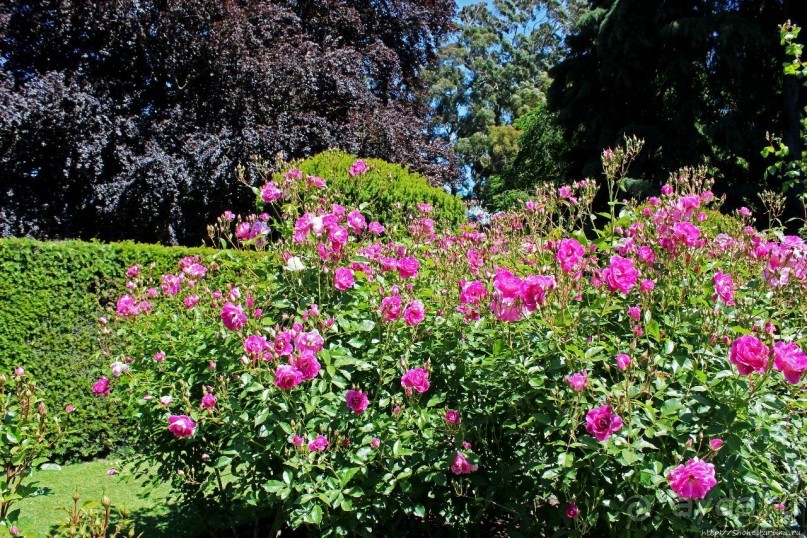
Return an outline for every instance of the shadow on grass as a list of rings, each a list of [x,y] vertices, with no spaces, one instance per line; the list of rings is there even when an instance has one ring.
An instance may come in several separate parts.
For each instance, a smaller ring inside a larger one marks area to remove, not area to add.
[[[174,503],[170,503],[164,499],[160,499],[152,506],[128,512],[129,518],[134,522],[136,534],[144,537],[165,538],[195,538],[209,535],[205,528],[202,518],[196,509],[180,506]]]

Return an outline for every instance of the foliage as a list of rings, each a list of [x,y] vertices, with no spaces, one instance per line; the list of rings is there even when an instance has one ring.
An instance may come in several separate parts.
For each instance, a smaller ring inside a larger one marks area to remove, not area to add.
[[[767,182],[780,181],[784,193],[796,188],[799,193],[803,203],[807,203],[807,187],[805,183],[807,176],[807,157],[799,150],[796,154],[791,154],[791,150],[780,137],[768,135],[768,144],[761,152],[762,157],[767,159],[773,157],[773,160],[766,170],[765,175]],[[784,65],[784,72],[787,77],[791,76],[800,80],[807,76],[807,65],[801,59],[804,46],[796,41],[801,30],[800,26],[794,25],[790,21],[780,26],[781,45],[785,47],[785,53],[788,58]],[[800,119],[800,134],[802,147],[807,137],[807,114]]]
[[[236,165],[246,166],[248,180],[255,180],[250,164],[253,155],[303,157],[333,146],[409,164],[438,184],[452,177],[450,148],[426,137],[425,105],[420,98],[422,69],[433,58],[436,44],[450,27],[455,2],[448,0],[293,1],[211,0],[156,1],[16,0],[0,3],[0,172],[4,187],[0,193],[0,234],[58,238],[132,239],[168,243],[199,244],[207,224],[225,207],[242,208],[245,200],[236,180]]]
[[[327,184],[330,195],[341,204],[351,207],[362,207],[367,219],[384,222],[387,229],[387,234],[396,237],[407,234],[406,226],[414,214],[418,214],[417,203],[428,203],[434,208],[430,215],[438,224],[451,227],[464,221],[465,205],[458,197],[450,195],[442,188],[430,186],[423,176],[405,167],[378,159],[363,159],[368,170],[355,176],[347,172],[358,157],[336,150],[330,150],[291,164],[273,175],[272,180],[281,185],[290,169],[300,170],[304,174],[328,179]]]
[[[426,73],[432,107],[431,128],[435,134],[452,142],[460,164],[468,169],[465,184],[456,185],[458,190],[484,185],[493,176],[501,173],[512,161],[518,151],[518,130],[513,127],[514,122],[545,100],[544,94],[549,82],[547,71],[560,57],[563,35],[571,26],[583,3],[579,1],[515,0],[497,0],[491,4],[482,2],[467,6],[459,13],[456,34],[445,41],[439,51],[437,64]]]
[[[565,144],[554,114],[548,111],[545,103],[540,103],[515,122],[516,127],[521,130],[517,153],[512,162],[502,172],[501,176],[491,178],[488,193],[482,192],[482,197],[491,201],[492,210],[507,210],[517,207],[512,205],[513,200],[529,196],[537,184],[547,182],[559,185],[567,175],[562,159],[565,149]]]
[[[693,169],[663,186],[661,195],[640,203],[611,198],[615,216],[590,214],[596,185],[590,181],[542,190],[519,211],[495,215],[484,229],[469,223],[458,232],[413,228],[413,234],[400,240],[376,239],[361,224],[361,211],[336,206],[328,189],[309,188],[304,177],[275,205],[304,204],[309,215],[283,227],[280,243],[266,245],[283,256],[256,255],[226,288],[207,284],[217,258],[186,258],[167,280],[159,271],[143,269],[122,292],[99,373],[112,384],[98,398],[129,402],[138,427],[141,464],[172,484],[182,503],[201,506],[210,526],[229,526],[240,509],[274,524],[268,535],[287,525],[325,534],[451,534],[503,532],[524,535],[684,535],[711,529],[791,525],[803,499],[807,454],[803,375],[807,368],[804,301],[807,284],[807,243],[776,230],[755,232],[747,210],[730,226],[709,223],[719,204],[708,179]],[[631,149],[603,153],[610,192],[618,192]],[[128,369],[109,368],[109,359],[133,357]],[[156,298],[145,290],[167,283]],[[593,222],[599,226],[590,238],[583,233]]]
[[[45,390],[43,398],[51,415],[57,417],[67,431],[46,454],[58,462],[95,457],[125,448],[132,433],[133,423],[118,408],[106,401],[95,401],[87,387],[93,373],[93,357],[98,351],[99,332],[102,328],[98,320],[105,312],[104,307],[115,300],[114,282],[125,274],[126,268],[136,263],[154,264],[154,270],[167,271],[183,256],[207,252],[203,249],[188,249],[124,243],[106,245],[76,241],[44,243],[26,239],[2,239],[0,243],[0,341],[0,368],[7,371],[20,365],[39,382],[39,386]],[[222,272],[229,281],[241,270],[237,257],[222,259]]]
[[[735,205],[744,197],[752,199],[765,167],[758,150],[764,145],[766,130],[774,130],[783,120],[782,77],[776,25],[790,16],[807,16],[802,2],[736,2],[709,0],[681,3],[638,0],[595,0],[568,38],[568,55],[550,72],[553,80],[548,93],[550,108],[557,112],[569,150],[565,158],[572,173],[597,174],[600,160],[595,148],[614,146],[626,135],[637,135],[647,141],[647,156],[637,162],[634,172],[658,183],[682,163],[704,163],[717,174],[717,189],[728,194]]]
[[[61,432],[41,397],[41,392],[22,367],[17,367],[10,377],[4,374],[0,375],[0,411],[2,418],[0,425],[0,470],[2,474],[0,481],[0,523],[8,529],[13,529],[21,511],[15,508],[19,500],[29,496],[37,489],[29,483],[22,484],[39,466],[47,461],[45,455]]]
[[[132,521],[128,519],[128,514],[126,510],[117,509],[106,494],[102,495],[100,502],[91,500],[78,505],[81,498],[77,488],[73,495],[73,507],[63,510],[68,514],[56,529],[57,535],[72,538],[115,538],[126,535],[131,537],[135,537],[135,528]]]

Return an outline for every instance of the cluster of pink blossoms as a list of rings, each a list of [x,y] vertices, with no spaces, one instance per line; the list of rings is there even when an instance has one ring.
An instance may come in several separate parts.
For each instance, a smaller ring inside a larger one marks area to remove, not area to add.
[[[555,289],[556,282],[553,276],[530,275],[520,279],[507,269],[503,268],[497,268],[493,282],[494,292],[490,306],[490,310],[494,312],[494,316],[500,321],[512,322],[520,320],[529,312],[533,312],[544,303],[547,292]]]
[[[393,322],[402,318],[408,326],[414,326],[422,323],[425,319],[425,306],[422,301],[416,299],[411,301],[404,309],[402,297],[398,295],[398,289],[395,285],[392,290],[393,295],[387,296],[382,299],[378,312],[384,322]]]
[[[384,229],[378,222],[373,221],[368,225],[364,216],[357,209],[346,214],[346,209],[338,204],[333,204],[330,212],[316,215],[309,212],[297,219],[294,228],[293,240],[297,243],[304,243],[309,236],[315,236],[317,243],[317,250],[320,257],[324,262],[338,262],[344,258],[344,248],[350,238],[350,233],[360,237],[367,230],[374,235],[380,235]]]
[[[749,375],[754,372],[761,373],[767,373],[771,349],[755,336],[748,334],[736,339],[732,344],[729,351],[729,359],[737,368],[740,375]],[[774,359],[774,369],[782,372],[787,382],[791,384],[798,384],[807,370],[807,355],[797,344],[778,341],[774,343],[772,352]]]
[[[408,226],[415,243],[428,242],[434,251],[450,252],[451,261],[467,265],[467,273],[483,280],[459,280],[459,311],[468,322],[480,319],[487,304],[498,321],[516,322],[543,305],[548,293],[559,286],[554,275],[530,275],[520,278],[504,267],[494,268],[491,292],[484,280],[498,256],[519,255],[519,266],[542,267],[541,271],[548,272],[540,250],[551,252],[562,274],[557,277],[564,286],[571,280],[579,292],[584,272],[590,272],[592,286],[627,295],[637,288],[644,294],[642,306],[629,306],[626,312],[636,336],[642,336],[642,308],[651,313],[645,298],[655,287],[654,275],[661,275],[656,265],[657,255],[690,262],[692,249],[711,248],[713,257],[727,248],[762,262],[764,279],[774,288],[794,281],[807,282],[807,245],[800,239],[788,235],[778,242],[769,242],[747,230],[753,244],[722,234],[710,242],[693,220],[706,221],[705,205],[714,198],[712,192],[676,196],[673,185],[664,185],[662,198],[651,198],[643,213],[652,224],[638,221],[614,230],[619,239],[606,266],[598,269],[597,250],[593,244],[588,251],[577,239],[568,238],[541,243],[533,238],[522,238],[516,248],[502,237],[525,226],[519,215],[501,214],[493,218],[490,236],[470,224],[458,235],[437,236],[434,220],[426,216],[434,209],[426,203],[417,205],[421,215]],[[384,228],[379,222],[369,222],[362,212],[335,205],[306,213],[295,222],[293,240],[299,244],[312,239],[327,272],[333,275],[333,286],[342,293],[355,288],[358,271],[370,282],[378,271],[398,285],[381,287],[379,314],[384,323],[403,319],[412,327],[424,321],[426,308],[422,301],[400,296],[413,294],[413,283],[420,273],[421,262],[400,244],[365,243],[357,252],[370,262],[348,261],[348,242],[383,234]],[[322,349],[322,338],[317,331],[306,333],[298,325],[287,331],[276,330],[272,340],[255,333],[244,338],[244,361],[287,361],[275,368],[275,386],[286,391],[319,374],[320,366],[315,354]],[[757,336],[745,335],[733,341],[728,356],[741,375],[768,374],[772,368],[781,372],[788,383],[798,384],[807,368],[807,356],[797,344],[778,341],[767,347]],[[695,457],[667,474],[670,487],[683,499],[703,499],[716,484],[714,466]],[[623,418],[608,404],[587,411],[585,431],[604,443],[623,428]],[[196,262],[183,265],[179,274],[164,275],[159,286],[165,296],[173,296],[205,276],[206,268]],[[240,331],[249,324],[249,316],[234,297],[221,307],[220,320],[229,331]],[[718,271],[712,275],[713,301],[735,307],[735,282],[730,274]],[[407,370],[399,381],[408,396],[430,390],[429,366]],[[245,241],[268,234],[267,216],[252,216],[238,225],[236,236]],[[151,304],[134,293],[121,296],[116,307],[123,318],[151,310]],[[187,415],[170,415],[169,431],[178,438],[192,437],[197,426]],[[367,394],[359,389],[345,392],[345,407],[359,416],[371,405]],[[287,184],[268,183],[260,190],[263,201],[271,204],[287,195]],[[456,452],[449,468],[458,476],[478,470],[463,452]],[[564,378],[572,391],[583,392],[589,384],[588,370]],[[443,418],[450,432],[460,431],[460,412],[447,409]],[[306,444],[311,452],[325,451],[330,443],[324,435],[319,435]],[[632,357],[621,352],[614,359],[617,369],[628,372]],[[200,409],[213,410],[218,402],[213,392],[205,392]],[[104,376],[92,388],[97,395],[109,394],[109,381]],[[572,205],[578,203],[569,187],[561,187],[559,197]],[[367,164],[359,160],[350,168],[351,177],[367,173]],[[111,366],[113,377],[125,373],[129,364],[117,362]],[[304,175],[297,169],[286,174],[286,181],[300,181]],[[442,262],[440,256],[427,253],[420,258],[428,264]],[[577,518],[580,509],[572,502],[566,508],[568,518]],[[199,303],[198,294],[183,298],[187,309]],[[134,280],[143,268],[134,265],[126,274]],[[529,201],[527,212],[538,212],[543,205]],[[712,451],[719,450],[723,441],[714,438],[709,444]],[[301,448],[306,440],[294,434],[291,443]],[[314,186],[324,186],[324,180],[310,176]],[[170,396],[159,399],[166,408],[171,402]],[[378,448],[382,441],[373,437],[372,446]]]

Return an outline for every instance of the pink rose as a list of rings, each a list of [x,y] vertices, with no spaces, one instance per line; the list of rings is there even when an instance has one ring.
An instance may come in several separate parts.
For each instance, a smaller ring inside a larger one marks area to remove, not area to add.
[[[490,307],[496,318],[500,321],[512,322],[517,321],[523,317],[523,311],[521,301],[521,292],[522,280],[514,275],[508,270],[504,268],[498,268],[494,277],[494,292]]]
[[[445,421],[450,424],[459,424],[461,420],[460,413],[457,411],[448,409],[445,413]]]
[[[354,285],[355,281],[352,269],[346,268],[337,268],[334,274],[334,284],[337,290],[344,291],[350,288]]]
[[[457,452],[455,457],[451,465],[451,470],[455,475],[470,474],[478,469],[478,465],[472,465],[461,452]]]
[[[574,390],[578,392],[582,390],[586,387],[587,383],[587,372],[585,371],[581,373],[574,373],[573,375],[565,377],[565,380],[570,387]]]
[[[316,329],[306,332],[301,332],[293,339],[298,350],[307,350],[317,354],[323,348],[324,342],[323,338]]]
[[[788,383],[796,385],[799,382],[804,372],[807,371],[807,354],[804,353],[799,346],[794,343],[787,343],[779,341],[774,344],[774,368],[778,371],[783,372],[784,376]]]
[[[369,232],[374,235],[379,236],[383,233],[385,229],[383,225],[376,221],[372,221],[369,225],[368,228]]]
[[[303,445],[304,439],[298,435],[294,434],[291,441],[294,446],[299,447]]]
[[[733,280],[730,274],[724,273],[719,271],[713,276],[713,280],[715,291],[711,299],[715,301],[719,298],[724,304],[731,306],[735,305],[734,298]]]
[[[381,266],[382,272],[392,271],[397,269],[397,260],[392,257],[382,257],[379,262]]]
[[[695,458],[690,460],[685,464],[679,466],[668,474],[667,478],[670,484],[671,489],[677,493],[682,499],[703,499],[706,495],[717,483],[715,478],[714,465]]]
[[[322,435],[318,435],[316,439],[312,440],[308,445],[309,450],[313,452],[325,450],[329,444],[328,438]]]
[[[363,174],[367,171],[367,164],[362,160],[356,160],[349,170],[349,176],[352,177]]]
[[[348,241],[349,236],[347,230],[343,227],[339,225],[334,225],[329,228],[328,238],[333,245],[344,246]]]
[[[313,223],[314,215],[310,213],[306,213],[297,219],[295,223],[293,239],[295,243],[303,243],[313,227]]]
[[[379,448],[380,444],[380,439],[378,438],[372,438],[371,443],[372,447],[375,448]]]
[[[629,356],[623,353],[617,355],[616,358],[617,367],[623,371],[627,369],[630,366],[631,360]]]
[[[166,274],[168,275],[163,275],[161,284],[162,290],[164,294],[172,296],[177,294],[180,290],[181,284],[181,279],[173,274]]]
[[[508,269],[502,268],[498,268],[494,277],[494,288],[498,296],[506,300],[515,300],[520,298],[521,285],[522,283],[521,279],[512,274]]]
[[[305,350],[298,359],[294,360],[294,367],[301,372],[303,381],[311,380],[317,376],[321,369],[321,366],[312,350]]]
[[[261,192],[261,196],[262,200],[266,203],[271,203],[278,199],[283,195],[282,191],[278,189],[277,185],[273,182],[268,182],[262,187]]]
[[[139,307],[136,302],[136,298],[134,296],[126,295],[122,295],[118,300],[116,305],[117,313],[122,316],[127,317],[138,315],[140,311]]]
[[[558,245],[555,259],[561,264],[561,270],[565,273],[569,273],[573,272],[585,253],[585,248],[575,239],[562,239]]]
[[[193,435],[197,424],[192,421],[187,415],[171,415],[168,419],[169,425],[168,429],[176,438],[188,438]]]
[[[406,390],[407,394],[411,394],[413,389],[420,393],[426,392],[429,389],[430,385],[428,378],[428,372],[421,368],[409,369],[401,378],[401,384]]]
[[[235,234],[236,238],[242,241],[250,240],[251,236],[251,230],[252,228],[250,222],[240,222],[236,227]]]
[[[487,295],[487,290],[485,286],[482,282],[477,280],[468,282],[461,280],[459,284],[460,286],[460,295],[459,299],[461,304],[476,304]]]
[[[765,373],[768,363],[769,348],[763,344],[760,340],[751,335],[743,335],[734,341],[730,348],[729,355],[730,361],[738,367],[738,370],[741,375],[750,375],[753,371]]]
[[[579,515],[579,510],[578,506],[574,503],[569,503],[565,510],[565,515],[570,519],[576,519]]]
[[[120,377],[124,373],[129,371],[130,367],[126,364],[119,361],[116,361],[110,365],[111,373],[116,377]]]
[[[215,407],[217,402],[217,398],[213,394],[209,393],[205,393],[201,401],[201,407],[205,409],[211,409]]]
[[[243,346],[245,353],[251,357],[256,358],[263,358],[265,353],[269,349],[269,345],[267,341],[264,337],[257,335],[251,335],[245,339]]]
[[[362,391],[350,390],[346,392],[346,406],[357,414],[361,414],[365,411],[369,404],[369,399]]]
[[[648,279],[643,279],[640,284],[640,292],[645,294],[650,292],[654,290],[655,286],[655,281]]]
[[[408,326],[414,326],[419,324],[425,320],[425,308],[423,304],[420,300],[414,300],[405,310],[403,316],[405,321]]]
[[[641,314],[641,310],[639,306],[633,306],[628,308],[628,316],[632,319],[636,321],[640,319]]]
[[[348,214],[347,219],[348,226],[354,233],[359,234],[367,227],[366,218],[357,210],[353,210]]]
[[[527,275],[521,282],[519,294],[524,306],[527,311],[534,312],[538,306],[542,306],[545,302],[546,292],[556,288],[556,283],[554,277],[539,275]]]
[[[190,278],[195,279],[199,279],[203,278],[206,274],[207,270],[204,266],[198,263],[192,263],[191,265],[184,269],[185,274]]]
[[[303,381],[303,374],[296,367],[286,364],[282,364],[277,367],[275,374],[275,385],[282,390],[289,390],[298,385]]]
[[[248,320],[248,319],[241,307],[228,302],[223,306],[220,316],[223,323],[228,330],[235,331],[242,329]]]
[[[717,451],[722,447],[724,443],[722,439],[716,438],[709,440],[709,445],[711,450],[716,451]]]
[[[110,385],[109,380],[103,376],[93,385],[92,389],[93,393],[97,396],[102,396],[110,394]]]
[[[676,239],[681,243],[689,247],[693,247],[696,246],[700,237],[700,229],[695,226],[691,223],[687,221],[680,222],[676,222],[673,227],[673,232]]]
[[[383,321],[390,322],[397,320],[401,317],[402,300],[400,296],[394,295],[383,298],[379,309],[379,313],[381,316]]]
[[[186,297],[185,298],[183,302],[187,310],[191,310],[192,309],[198,304],[199,300],[199,296],[194,294]]]
[[[651,247],[647,246],[641,246],[637,252],[637,256],[639,260],[646,264],[651,265],[655,262],[655,255]]]
[[[419,263],[417,259],[413,257],[406,257],[397,261],[397,269],[398,273],[401,278],[412,278],[417,277],[419,270]]]
[[[603,279],[610,291],[620,291],[625,294],[629,293],[636,283],[638,279],[638,272],[634,266],[633,260],[616,255],[611,258],[610,266],[602,271],[602,275]]]
[[[293,350],[292,343],[293,339],[293,335],[287,331],[281,331],[276,334],[273,344],[274,352],[278,355],[283,356],[287,356],[291,354]]]
[[[586,431],[596,437],[598,441],[607,441],[613,433],[617,432],[622,428],[623,424],[621,417],[613,412],[609,405],[604,405],[600,407],[592,409],[587,413],[586,420]]]

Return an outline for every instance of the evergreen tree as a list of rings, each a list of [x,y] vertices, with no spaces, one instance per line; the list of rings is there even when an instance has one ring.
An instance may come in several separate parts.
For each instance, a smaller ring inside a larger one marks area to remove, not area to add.
[[[782,94],[782,56],[777,26],[786,19],[804,16],[805,3],[776,0],[697,0],[690,2],[673,2],[662,0],[590,0],[588,9],[568,39],[568,55],[551,71],[550,107],[556,110],[570,148],[567,157],[572,175],[591,175],[599,172],[599,155],[603,148],[615,145],[625,135],[637,135],[647,141],[644,159],[631,170],[653,178],[664,178],[679,166],[705,162],[716,171],[724,189],[733,184],[736,194],[762,178],[763,163],[760,154],[767,131],[780,131],[786,117]]]
[[[427,75],[433,112],[431,122],[434,134],[452,142],[460,164],[466,171],[456,189],[485,195],[489,178],[502,173],[514,160],[521,131],[515,125],[516,120],[545,101],[545,91],[549,83],[547,71],[560,57],[564,34],[572,26],[582,3],[578,1],[538,0],[495,0],[492,4],[480,3],[465,7],[459,14],[456,34],[440,48],[437,66]]]

